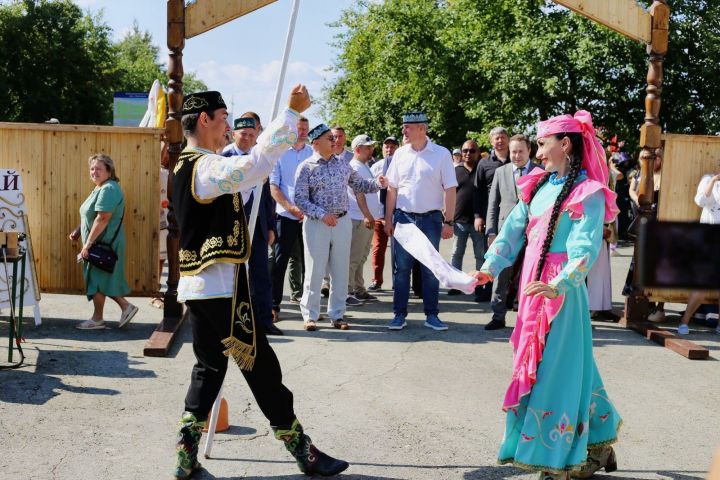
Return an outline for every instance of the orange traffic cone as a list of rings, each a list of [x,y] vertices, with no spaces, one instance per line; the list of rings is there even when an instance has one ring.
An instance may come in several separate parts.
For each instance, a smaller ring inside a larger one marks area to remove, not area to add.
[[[228,409],[228,405],[224,397],[221,397],[221,401],[218,416],[215,432],[223,432],[229,429]],[[209,416],[208,421],[206,427],[202,430],[204,433],[208,432],[208,426],[210,422]]]

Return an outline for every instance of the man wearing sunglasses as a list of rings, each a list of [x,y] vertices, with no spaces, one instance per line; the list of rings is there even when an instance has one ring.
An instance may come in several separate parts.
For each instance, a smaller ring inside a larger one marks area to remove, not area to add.
[[[474,196],[475,192],[474,181],[479,155],[479,147],[475,140],[466,140],[460,151],[462,156],[462,163],[454,168],[458,184],[454,216],[454,242],[451,263],[455,268],[462,270],[462,264],[469,237],[471,239],[475,261],[475,270],[482,266],[485,245],[483,234],[474,228]],[[447,295],[461,295],[461,291],[454,289],[449,289]]]

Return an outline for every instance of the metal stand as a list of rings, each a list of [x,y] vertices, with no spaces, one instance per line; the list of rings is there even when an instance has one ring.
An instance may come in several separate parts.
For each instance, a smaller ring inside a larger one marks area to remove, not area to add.
[[[24,286],[26,249],[21,247],[17,256],[8,256],[6,248],[2,248],[2,257],[7,283],[7,287],[10,306],[10,325],[8,338],[9,342],[8,349],[8,362],[13,363],[13,344],[14,342],[21,356],[20,362],[11,368],[16,368],[20,366],[24,359],[21,344],[23,340],[22,336],[23,322],[23,306],[25,290]],[[19,298],[17,295],[18,291],[18,263],[20,266]],[[8,263],[12,263],[12,276],[9,275],[8,268]],[[16,310],[18,313],[16,317]]]

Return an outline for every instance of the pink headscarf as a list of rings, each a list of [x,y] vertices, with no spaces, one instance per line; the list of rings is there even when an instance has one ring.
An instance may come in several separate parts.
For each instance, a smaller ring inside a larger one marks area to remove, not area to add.
[[[592,117],[590,113],[584,110],[580,110],[573,116],[567,114],[554,117],[539,123],[537,137],[540,138],[559,133],[581,133],[583,139],[584,149],[584,156],[582,164],[582,168],[586,170],[588,178],[595,180],[605,185],[608,184],[609,175],[604,150],[600,142],[597,138],[595,132],[592,122]]]
[[[591,113],[580,109],[574,116],[567,114],[554,117],[539,123],[537,137],[541,138],[560,133],[580,133],[583,139],[584,155],[582,162],[582,168],[586,170],[588,179],[573,190],[570,196],[565,203],[567,208],[578,215],[582,215],[582,200],[596,191],[603,191],[605,198],[605,223],[611,222],[617,215],[619,211],[616,202],[616,194],[608,188],[609,172],[603,147],[597,138],[593,127]],[[529,195],[534,184],[536,184],[543,172],[539,171],[535,180],[531,174],[527,180],[523,176],[518,183],[523,193],[528,199],[523,201],[529,201]]]

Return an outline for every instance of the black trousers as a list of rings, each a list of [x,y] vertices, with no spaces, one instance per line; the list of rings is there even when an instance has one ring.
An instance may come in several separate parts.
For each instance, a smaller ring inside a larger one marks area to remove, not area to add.
[[[272,326],[272,284],[268,259],[268,253],[267,240],[260,231],[259,225],[257,225],[252,245],[250,258],[248,262],[249,270],[250,290],[254,317],[258,326]]]
[[[273,247],[274,251],[274,263],[272,269],[272,308],[279,311],[282,300],[285,276],[289,261],[296,243],[300,242],[301,252],[303,248],[302,227],[302,222],[279,215],[277,221],[277,238]]]
[[[207,418],[223,382],[228,364],[228,358],[222,353],[225,348],[221,340],[230,336],[230,323],[232,304],[232,299],[228,298],[195,300],[186,302],[192,327],[193,337],[193,350],[197,361],[192,370],[191,380],[185,401],[185,410],[192,413],[201,421]],[[253,369],[249,372],[242,372],[261,410],[272,426],[283,427],[291,425],[295,418],[292,392],[283,385],[281,369],[277,358],[261,328],[256,328],[257,355]]]

